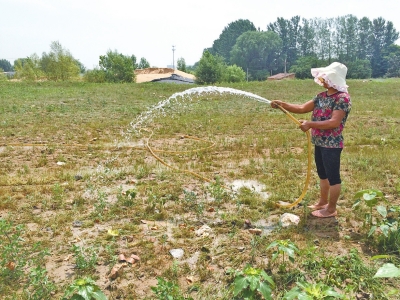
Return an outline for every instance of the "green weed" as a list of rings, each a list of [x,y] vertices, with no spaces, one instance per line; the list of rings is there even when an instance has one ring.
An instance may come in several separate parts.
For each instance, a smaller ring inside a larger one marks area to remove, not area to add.
[[[156,299],[163,300],[189,300],[193,298],[184,297],[178,285],[172,282],[168,281],[161,277],[158,277],[157,280],[158,281],[157,286],[155,286],[151,287],[151,289],[155,295]]]
[[[77,245],[73,245],[72,248],[73,253],[74,251],[75,260],[75,264],[78,271],[84,273],[94,270],[95,267],[98,260],[98,254],[99,252],[97,248],[91,246],[86,248],[82,246]]]
[[[76,279],[66,290],[63,296],[62,300],[107,300],[106,296],[100,289],[97,285],[95,281],[88,277],[80,279]]]
[[[234,288],[233,294],[236,299],[243,297],[245,299],[260,299],[260,295],[265,299],[272,300],[272,290],[275,285],[271,277],[266,274],[264,270],[257,269],[247,265],[243,271],[234,271],[234,280],[233,284]]]
[[[315,284],[304,282],[297,282],[296,287],[291,290],[285,294],[284,298],[285,300],[300,299],[316,299],[314,300],[321,299],[327,299],[325,300],[334,299],[342,299],[344,296],[337,292],[332,288],[320,282]]]

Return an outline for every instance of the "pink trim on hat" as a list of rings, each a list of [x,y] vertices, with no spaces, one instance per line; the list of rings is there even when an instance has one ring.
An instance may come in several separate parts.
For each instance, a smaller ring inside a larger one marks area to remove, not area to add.
[[[314,77],[314,81],[321,86],[325,86],[324,85],[319,79],[319,78],[323,78],[325,82],[328,86],[333,88],[339,91],[348,93],[348,85],[343,86],[339,86],[333,83],[332,82],[325,74],[318,74],[317,77]]]

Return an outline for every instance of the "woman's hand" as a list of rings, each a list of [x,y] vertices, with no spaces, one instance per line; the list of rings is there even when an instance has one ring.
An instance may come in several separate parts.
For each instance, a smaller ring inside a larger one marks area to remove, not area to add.
[[[275,109],[279,107],[277,106],[282,106],[283,102],[284,101],[278,100],[272,100],[270,104],[272,108],[276,108]]]
[[[299,126],[302,131],[304,132],[308,131],[311,127],[310,125],[311,125],[309,121],[304,120],[300,120],[301,125]]]

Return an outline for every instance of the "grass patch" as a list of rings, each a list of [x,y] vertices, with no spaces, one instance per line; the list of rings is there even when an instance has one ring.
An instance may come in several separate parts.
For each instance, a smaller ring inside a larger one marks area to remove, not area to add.
[[[275,299],[282,299],[288,292],[304,294],[307,287],[328,287],[350,299],[360,296],[394,300],[400,287],[396,280],[373,278],[382,261],[369,259],[376,254],[390,254],[389,261],[398,266],[400,235],[397,230],[384,237],[378,230],[370,237],[364,222],[365,207],[353,211],[353,195],[360,190],[374,188],[381,190],[385,197],[381,204],[390,212],[385,222],[397,223],[400,189],[398,161],[400,155],[399,139],[400,108],[398,104],[399,79],[377,81],[349,80],[353,108],[347,123],[342,164],[343,190],[339,201],[337,222],[312,220],[304,204],[318,199],[318,178],[313,168],[310,186],[302,205],[288,211],[275,207],[277,201],[293,201],[301,194],[307,169],[307,148],[305,135],[280,111],[271,109],[267,104],[235,94],[204,93],[190,97],[177,97],[135,127],[144,113],[161,101],[194,86],[152,83],[137,84],[43,83],[0,82],[0,209],[0,299],[55,299],[74,289],[83,276],[110,298],[137,299],[172,296],[182,299],[232,299],[250,293],[259,300],[265,283]],[[320,91],[313,81],[288,80],[232,84],[228,87],[253,93],[266,98],[302,103]],[[299,227],[281,228],[277,220],[285,211],[297,214],[301,219]],[[276,241],[294,243],[299,251],[293,257],[289,247],[273,260],[273,250],[266,247]],[[236,179],[259,182],[268,198],[249,186],[234,192],[229,185]],[[260,284],[254,289],[239,284],[255,276]],[[184,249],[183,257],[174,259],[170,253],[172,249]],[[139,256],[140,260],[122,261],[119,254]],[[261,236],[253,234],[251,229],[260,229]],[[374,220],[381,222],[379,214],[374,211]]]

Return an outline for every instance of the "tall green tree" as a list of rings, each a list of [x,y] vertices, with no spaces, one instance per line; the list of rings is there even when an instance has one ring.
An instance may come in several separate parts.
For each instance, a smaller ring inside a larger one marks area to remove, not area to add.
[[[80,71],[80,67],[78,62],[71,54],[68,50],[64,49],[58,41],[53,41],[50,46],[51,49],[49,53],[43,53],[40,63],[41,69],[44,73],[48,80],[59,81],[63,81],[78,77]]]
[[[359,44],[357,38],[358,18],[352,15],[347,15],[335,19],[336,24],[335,25],[336,29],[334,35],[334,44],[336,51],[336,58],[340,61],[348,62],[357,60],[357,52]]]
[[[0,67],[3,71],[4,72],[8,72],[13,71],[13,67],[9,61],[5,59],[0,59]]]
[[[207,50],[205,50],[200,60],[195,72],[196,82],[200,84],[211,84],[222,81],[224,73],[226,66],[222,57],[218,55],[213,55]]]
[[[289,20],[282,18],[278,18],[276,22],[270,23],[267,27],[268,30],[276,33],[280,38],[282,42],[282,48],[279,63],[281,71],[286,71],[296,61],[298,53],[298,40],[300,37],[301,28],[300,23],[300,16],[294,16]]]
[[[143,56],[140,60],[140,61],[137,68],[140,69],[150,68],[150,64]]]
[[[236,43],[231,52],[231,64],[236,64],[249,73],[251,79],[256,80],[265,80],[269,71],[275,60],[279,58],[279,54],[282,50],[282,42],[279,36],[275,33],[271,31],[264,32],[258,31],[250,31],[244,33],[237,39]]]
[[[357,40],[358,44],[356,52],[357,56],[357,59],[365,60],[366,59],[370,59],[372,55],[372,22],[366,17],[364,17],[358,21],[357,27],[358,31]]]
[[[335,58],[335,49],[333,40],[333,36],[335,31],[333,19],[331,18],[329,19],[314,19],[313,21],[316,31],[316,52],[318,56],[321,60],[326,60],[330,64]]]
[[[219,55],[224,58],[225,62],[229,64],[230,58],[230,52],[235,44],[238,37],[245,32],[250,31],[255,31],[257,30],[252,22],[248,20],[240,19],[235,21],[228,24],[223,30],[218,39],[214,41],[212,48],[208,49],[209,52],[214,55]]]
[[[34,54],[29,57],[22,59],[17,59],[14,63],[14,67],[16,72],[15,77],[20,79],[32,81],[40,79],[44,77],[44,75],[41,69],[41,61],[38,55]]]
[[[315,30],[311,22],[312,21],[310,21],[306,19],[302,19],[302,24],[300,27],[298,41],[298,56],[302,57],[314,55],[316,53],[315,50]]]
[[[99,61],[99,65],[101,69],[105,72],[105,78],[107,82],[117,83],[118,82],[134,82],[135,78],[134,69],[135,69],[136,57],[133,55],[129,57],[117,52],[116,50],[114,51],[109,50],[106,55],[100,56]]]
[[[138,65],[136,56],[135,55],[131,55],[130,58],[134,69],[138,69]]]
[[[315,55],[309,55],[311,56],[306,56],[300,57],[290,69],[290,72],[295,73],[296,78],[302,79],[311,78],[312,78],[311,72],[311,68],[321,67],[319,66],[320,62],[317,56]]]
[[[372,23],[372,59],[371,57],[372,75],[374,77],[381,77],[385,75],[387,71],[388,67],[384,58],[385,54],[387,54],[390,45],[392,45],[399,37],[399,33],[395,29],[392,22],[388,21],[380,17],[381,18],[374,19]]]
[[[177,69],[183,72],[184,72],[188,71],[186,69],[186,64],[185,59],[181,57],[181,59],[180,57],[177,61]]]
[[[388,63],[389,68],[388,66],[387,73],[384,75],[387,77],[400,77],[400,55],[391,54],[387,57]]]
[[[357,59],[359,60],[352,61],[347,63],[348,70],[347,74],[347,78],[351,79],[364,79],[371,78],[372,72],[371,64],[369,60],[365,60]]]
[[[400,46],[394,44],[388,47],[388,55],[384,58],[387,62],[388,67],[387,72],[385,75],[387,77],[400,77]]]

